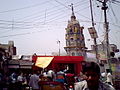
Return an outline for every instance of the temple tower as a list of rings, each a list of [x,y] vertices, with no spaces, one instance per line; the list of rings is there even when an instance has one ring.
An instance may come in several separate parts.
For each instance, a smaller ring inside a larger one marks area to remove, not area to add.
[[[65,51],[66,49],[67,55],[72,56],[86,56],[85,47],[85,42],[83,32],[84,27],[80,27],[80,25],[78,21],[76,20],[76,16],[74,14],[73,4],[71,4],[72,11],[71,20],[69,21],[68,22],[67,28],[65,29],[66,31],[65,37],[66,41],[66,47],[64,47]]]

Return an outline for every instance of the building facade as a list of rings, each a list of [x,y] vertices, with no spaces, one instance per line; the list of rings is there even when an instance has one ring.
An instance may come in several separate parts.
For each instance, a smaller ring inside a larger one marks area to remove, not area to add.
[[[106,45],[102,44],[97,44],[98,51],[106,51],[107,49]],[[110,50],[108,51],[112,52],[116,52],[118,50],[116,45],[114,44],[109,44],[109,48]],[[93,45],[91,45],[91,49],[94,51],[95,50],[95,46]]]
[[[9,41],[8,44],[0,44],[0,48],[4,49],[5,53],[6,53],[10,55],[16,55],[16,47],[14,45],[14,41]]]
[[[107,58],[107,54],[106,53],[107,49],[106,45],[102,43],[103,44],[97,44],[98,56],[99,61],[100,60],[104,60],[106,63]],[[118,52],[120,50],[116,48],[118,47],[114,44],[109,44],[109,53],[112,52]],[[89,50],[89,52],[94,53],[95,53],[95,45],[91,45],[91,50]]]
[[[86,50],[85,43],[83,32],[84,27],[81,27],[79,23],[76,19],[76,16],[74,15],[73,6],[72,7],[72,12],[71,19],[72,20],[68,21],[68,25],[67,25],[65,37],[66,41],[66,47],[64,47],[65,51],[66,49],[67,55],[72,56],[85,56],[86,55],[85,48]]]
[[[8,44],[0,44],[0,70],[4,70],[2,71],[7,72],[7,67],[9,60],[13,59],[12,58],[12,55],[16,55],[16,47],[14,46],[14,42],[13,41],[9,41]]]

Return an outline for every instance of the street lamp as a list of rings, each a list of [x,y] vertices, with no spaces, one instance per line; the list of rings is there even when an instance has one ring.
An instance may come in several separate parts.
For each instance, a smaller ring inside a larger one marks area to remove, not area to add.
[[[59,57],[60,55],[60,40],[58,40],[57,43],[59,46]]]

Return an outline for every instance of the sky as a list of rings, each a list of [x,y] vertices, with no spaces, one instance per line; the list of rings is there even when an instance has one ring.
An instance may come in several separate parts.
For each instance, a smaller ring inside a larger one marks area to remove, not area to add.
[[[3,44],[7,44],[9,40],[10,41],[14,41],[14,45],[16,46],[17,50],[17,55],[30,55],[34,53],[41,55],[50,55],[53,53],[58,53],[59,49],[61,53],[65,53],[64,46],[65,48],[65,28],[66,28],[71,16],[71,8],[70,6],[72,2],[73,4],[75,15],[80,24],[80,26],[84,26],[84,34],[86,47],[88,47],[88,49],[91,49],[91,45],[93,45],[93,38],[92,40],[88,31],[88,28],[92,26],[91,21],[90,7],[89,0],[0,0],[0,43]],[[108,0],[107,5],[108,6],[107,13],[107,19],[109,23],[109,40],[110,44],[116,44],[119,50],[120,48],[120,40],[119,36],[120,36],[120,9],[120,1],[118,0]],[[97,43],[100,44],[104,39],[104,37],[105,31],[103,27],[104,23],[104,17],[102,9],[101,11],[102,4],[96,0],[92,0],[93,9],[93,13],[95,25],[96,30],[98,34]],[[57,41],[61,41],[58,44]]]

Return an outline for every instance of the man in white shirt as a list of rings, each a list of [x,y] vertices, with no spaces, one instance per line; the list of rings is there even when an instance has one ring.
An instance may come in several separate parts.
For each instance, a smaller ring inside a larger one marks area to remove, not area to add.
[[[107,70],[107,78],[106,82],[111,85],[113,85],[112,79],[112,75],[109,70],[108,72]]]
[[[32,90],[39,90],[39,84],[38,84],[40,80],[38,75],[37,74],[37,70],[36,72],[35,70],[33,75],[31,75],[29,82],[29,86],[32,87]]]

